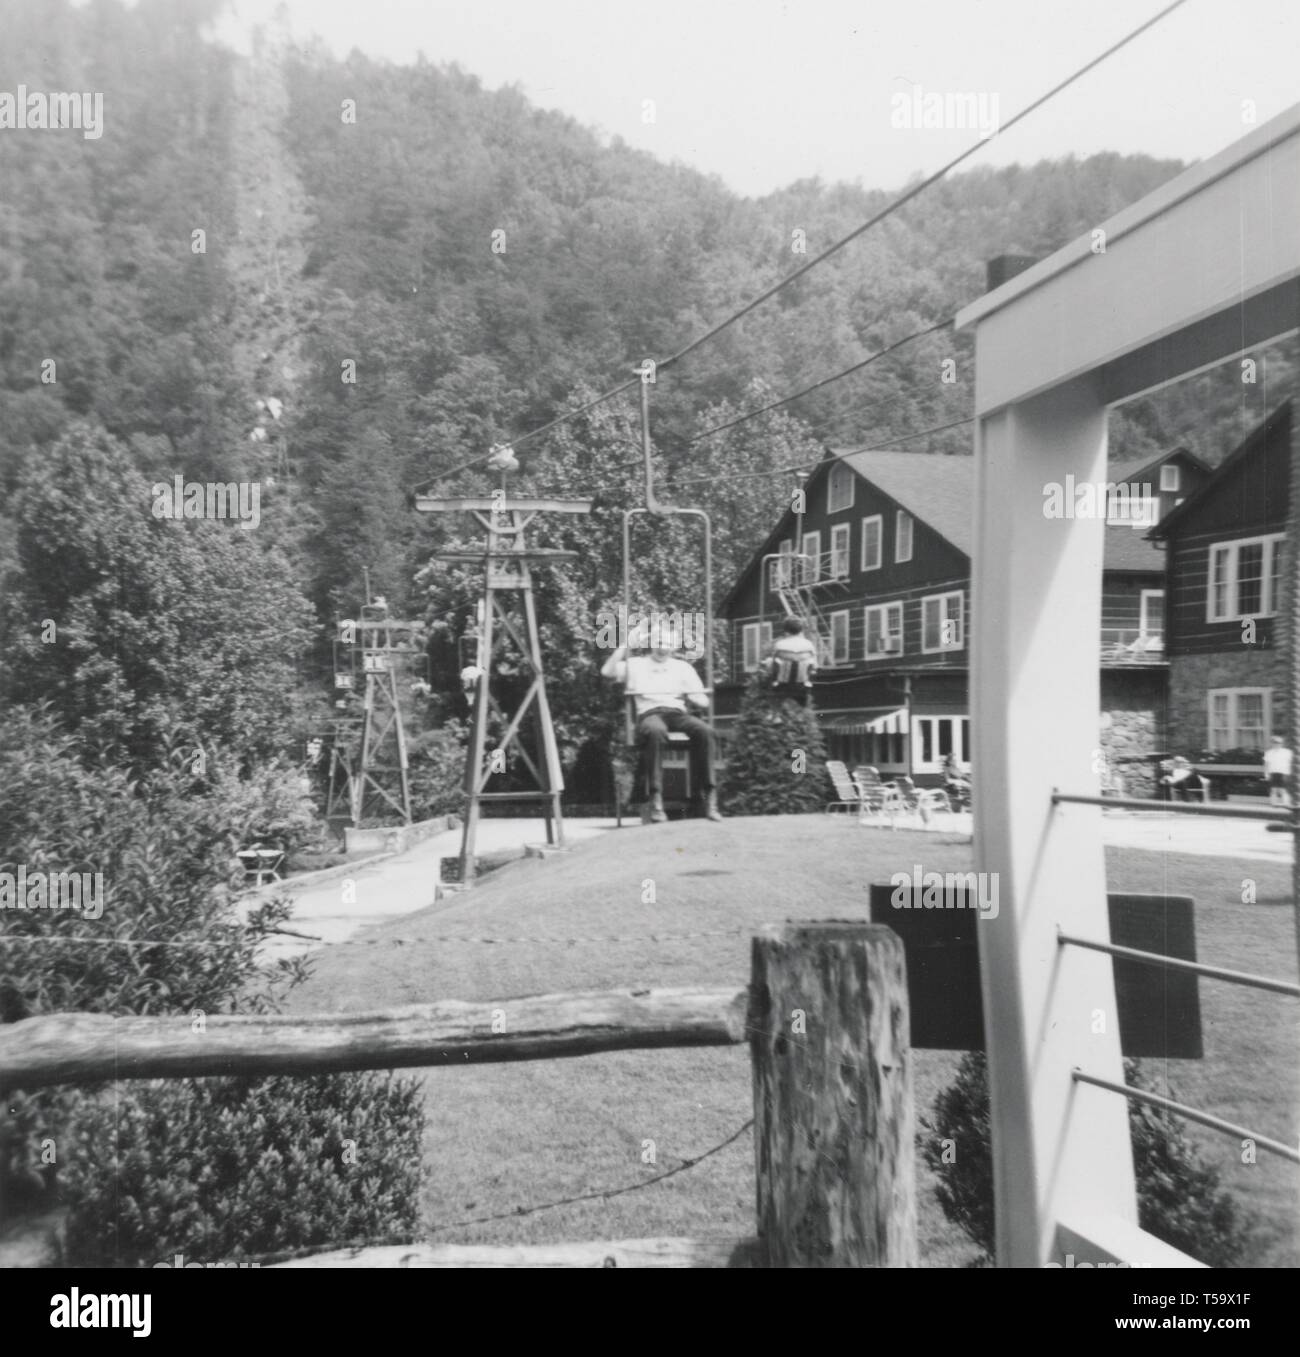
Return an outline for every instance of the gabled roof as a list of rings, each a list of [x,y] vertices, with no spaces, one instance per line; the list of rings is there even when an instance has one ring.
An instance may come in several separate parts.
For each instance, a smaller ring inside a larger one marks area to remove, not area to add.
[[[1288,398],[1261,421],[1195,491],[1169,512],[1151,532],[1148,536],[1158,539],[1166,537],[1171,524],[1176,525],[1196,506],[1218,491],[1222,481],[1244,461],[1263,448],[1271,434],[1291,419],[1292,401]]]
[[[832,456],[842,461],[967,556],[971,555],[973,542],[974,458],[968,455],[948,455],[896,452],[859,452],[832,450]]]
[[[832,448],[811,474],[806,488],[809,494],[832,465],[841,461],[969,558],[973,552],[974,456],[877,451],[861,452]],[[1104,570],[1165,572],[1165,552],[1130,526],[1106,528]],[[787,509],[718,605],[724,610],[763,556],[771,552],[788,529],[791,512]],[[1157,465],[1185,449],[1176,449],[1158,458],[1130,463],[1132,476]],[[1130,478],[1119,474],[1122,464],[1116,464],[1107,471],[1117,480]],[[1189,452],[1185,455],[1202,467],[1206,465]]]
[[[1212,469],[1209,464],[1185,447],[1180,446],[1152,458],[1140,458],[1108,463],[1106,476],[1117,483],[1134,481],[1146,474],[1156,470],[1174,457],[1180,454],[1200,470],[1209,473]]]
[[[973,456],[888,452],[836,453],[842,460],[970,558],[972,553],[975,461]],[[1131,526],[1112,527],[1105,530],[1104,569],[1164,572],[1165,553]],[[1108,466],[1107,475],[1120,482],[1158,465],[1183,449],[1176,449],[1158,458]],[[1206,465],[1188,454],[1199,466]]]
[[[830,467],[842,461],[969,557],[971,551],[974,460],[971,456],[889,452],[854,452],[830,449],[812,471],[805,489],[810,496]],[[793,511],[787,509],[716,607],[725,610],[764,555],[774,551],[779,540],[788,532]]]

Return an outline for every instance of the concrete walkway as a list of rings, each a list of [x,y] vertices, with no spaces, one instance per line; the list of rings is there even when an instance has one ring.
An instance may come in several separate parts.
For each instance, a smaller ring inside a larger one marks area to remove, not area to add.
[[[432,906],[439,875],[439,858],[459,856],[462,832],[459,828],[426,839],[403,853],[369,862],[360,860],[354,871],[313,883],[309,880],[295,886],[294,878],[286,879],[283,888],[294,900],[293,918],[286,926],[304,937],[282,935],[265,943],[261,953],[266,960],[299,955],[349,939],[364,928]],[[480,821],[476,844],[478,857],[523,852],[527,845],[547,843],[544,819],[491,818]],[[576,844],[615,827],[615,819],[565,819],[566,844]]]
[[[1156,852],[1229,857],[1285,863],[1292,861],[1292,835],[1268,831],[1265,821],[1221,818],[1160,812],[1142,812],[1106,809],[1102,815],[1102,834],[1105,845]],[[973,833],[972,816],[967,810],[950,814],[936,813],[924,824],[914,814],[899,816],[893,826],[898,832],[938,832],[969,836]],[[878,817],[860,822],[869,827],[890,827],[890,821]],[[856,817],[847,813],[842,817],[851,825]]]
[[[1210,816],[1108,810],[1103,812],[1103,838],[1107,845],[1144,849],[1156,852],[1229,857],[1291,863],[1294,835],[1269,831],[1266,821],[1218,818]]]

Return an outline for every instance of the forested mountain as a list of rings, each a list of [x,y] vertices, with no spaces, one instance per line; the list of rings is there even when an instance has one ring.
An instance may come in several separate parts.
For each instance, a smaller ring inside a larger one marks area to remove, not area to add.
[[[496,484],[480,467],[444,475],[625,378],[642,358],[667,356],[883,206],[890,193],[809,179],[761,199],[740,198],[715,179],[602,139],[567,117],[533,108],[516,89],[490,91],[456,66],[335,58],[267,36],[251,59],[232,56],[203,37],[220,0],[4,3],[0,87],[103,90],[104,135],[89,140],[76,131],[0,132],[0,525],[9,586],[10,670],[40,661],[11,635],[43,615],[45,582],[24,577],[49,503],[41,468],[78,466],[101,433],[80,434],[79,451],[59,443],[78,420],[116,440],[99,457],[128,456],[141,479],[256,479],[263,487],[261,527],[239,548],[257,559],[225,564],[233,580],[263,573],[316,607],[320,669],[331,617],[356,609],[363,566],[390,601],[425,613],[450,643],[470,606],[471,580],[427,559],[457,525],[424,521],[406,505],[414,485],[483,492]],[[971,414],[970,344],[943,330],[782,411],[705,440],[700,433],[946,319],[984,289],[984,261],[1000,253],[1046,254],[1179,172],[1176,162],[1102,155],[955,175],[659,377],[652,394],[656,450],[668,497],[707,506],[718,521],[718,595],[789,497],[789,477],[754,475],[818,457],[823,445],[880,446]],[[596,495],[597,513],[566,537],[584,553],[579,567],[545,583],[547,635],[574,679],[558,700],[572,748],[584,720],[593,613],[617,595],[619,511],[638,497],[635,391],[520,449],[519,489]],[[1252,386],[1230,365],[1115,415],[1113,454],[1127,457],[1183,443],[1215,462],[1295,378],[1295,345],[1272,350]],[[671,533],[638,563],[645,598],[696,607],[701,584],[684,542]],[[969,451],[968,426],[899,443],[919,455]],[[451,645],[439,680],[449,694],[436,719],[456,706]],[[943,359],[956,359],[958,381],[941,381]]]

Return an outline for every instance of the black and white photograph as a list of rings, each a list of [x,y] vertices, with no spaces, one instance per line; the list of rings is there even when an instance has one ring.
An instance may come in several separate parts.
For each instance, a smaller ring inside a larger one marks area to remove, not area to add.
[[[1300,419],[1300,11],[1291,0],[665,0],[651,7],[557,0],[0,0],[0,1263],[29,1334],[87,1328],[169,1343],[242,1331],[241,1313],[170,1271],[297,1272],[284,1291],[237,1281],[235,1294],[302,1310],[299,1338],[343,1336],[319,1301],[401,1304],[393,1269],[705,1268],[945,1270],[949,1292],[903,1283],[904,1324],[988,1328],[1053,1309],[1076,1332],[1284,1330],[1274,1270],[1300,1267]],[[1010,1286],[1004,1269],[1093,1274]]]

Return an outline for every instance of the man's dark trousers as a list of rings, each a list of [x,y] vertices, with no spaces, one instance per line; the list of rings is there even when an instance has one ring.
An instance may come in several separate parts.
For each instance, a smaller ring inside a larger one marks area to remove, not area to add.
[[[669,732],[683,732],[689,736],[693,769],[694,791],[708,793],[715,789],[714,779],[712,730],[705,722],[680,710],[669,708],[656,708],[646,713],[639,719],[637,727],[637,742],[640,753],[640,775],[642,783],[642,801],[662,794],[662,756]]]

